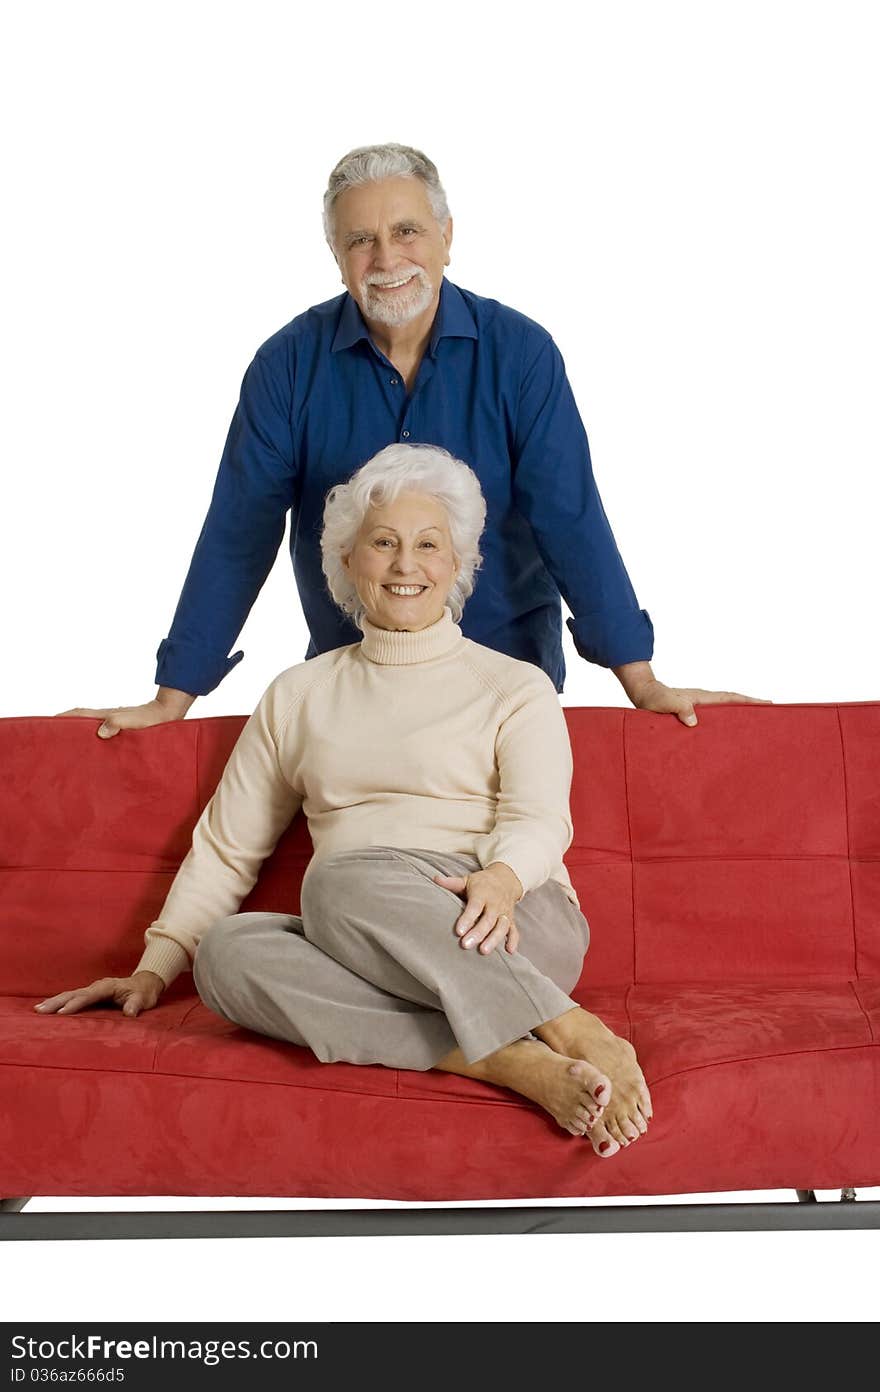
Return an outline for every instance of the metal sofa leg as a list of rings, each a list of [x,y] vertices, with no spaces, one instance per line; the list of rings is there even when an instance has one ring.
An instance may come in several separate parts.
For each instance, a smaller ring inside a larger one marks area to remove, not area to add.
[[[815,1191],[810,1189],[798,1189],[796,1192],[799,1202],[806,1203],[817,1203]],[[856,1189],[852,1187],[846,1187],[841,1189],[840,1198],[840,1202],[849,1203],[857,1201]]]
[[[30,1200],[30,1197],[10,1197],[12,1198],[0,1199],[0,1212],[16,1212],[21,1211]]]

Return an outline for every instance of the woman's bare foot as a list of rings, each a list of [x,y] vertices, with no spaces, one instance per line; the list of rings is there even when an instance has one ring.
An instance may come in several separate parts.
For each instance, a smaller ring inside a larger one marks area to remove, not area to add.
[[[521,1039],[472,1064],[466,1062],[460,1050],[456,1049],[434,1066],[438,1069],[505,1086],[533,1100],[551,1114],[561,1127],[573,1135],[593,1135],[594,1128],[600,1127],[594,1149],[606,1159],[620,1147],[605,1131],[601,1124],[606,1101],[613,1093],[608,1078],[588,1061],[562,1056],[537,1039]],[[600,1144],[609,1140],[613,1143],[604,1152],[598,1148]]]
[[[588,1129],[587,1133],[595,1151],[601,1158],[610,1158],[621,1150],[621,1145],[611,1135],[604,1124],[604,1116],[595,1120]]]
[[[577,1006],[554,1020],[533,1028],[533,1032],[553,1050],[566,1057],[585,1060],[602,1071],[611,1081],[611,1097],[602,1117],[603,1126],[609,1138],[620,1146],[626,1146],[647,1131],[652,1112],[651,1098],[633,1046],[627,1041],[613,1034],[598,1017]]]

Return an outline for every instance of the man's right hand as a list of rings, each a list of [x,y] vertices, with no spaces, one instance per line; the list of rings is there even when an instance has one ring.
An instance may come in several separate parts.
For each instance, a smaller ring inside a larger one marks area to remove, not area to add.
[[[149,702],[136,706],[103,709],[75,708],[57,714],[62,716],[83,717],[102,720],[96,734],[102,738],[110,738],[125,729],[139,729],[183,718],[196,699],[194,695],[171,688],[160,687],[155,698]]]
[[[164,979],[152,971],[139,971],[127,978],[102,978],[85,987],[61,992],[35,1005],[34,1009],[41,1013],[61,1013],[72,1014],[106,1000],[120,1007],[126,1016],[135,1017],[141,1012],[155,1007],[165,987]]]

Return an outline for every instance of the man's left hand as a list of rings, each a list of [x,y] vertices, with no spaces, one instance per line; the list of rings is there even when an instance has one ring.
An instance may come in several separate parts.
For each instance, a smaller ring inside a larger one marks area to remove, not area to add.
[[[662,713],[670,713],[676,715],[682,723],[694,727],[698,722],[694,708],[695,704],[730,703],[746,703],[773,704],[772,700],[751,697],[735,692],[706,690],[694,688],[672,688],[654,678],[640,686],[629,695],[635,708]]]
[[[508,953],[516,952],[519,935],[514,919],[514,906],[523,893],[523,886],[513,870],[503,862],[497,862],[484,869],[465,876],[434,875],[434,882],[467,900],[467,906],[456,923],[454,930],[459,937],[464,948],[479,946],[480,953],[487,954],[505,941]]]

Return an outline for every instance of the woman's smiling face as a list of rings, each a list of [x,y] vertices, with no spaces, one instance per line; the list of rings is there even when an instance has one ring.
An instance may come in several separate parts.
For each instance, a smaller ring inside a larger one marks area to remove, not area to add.
[[[393,502],[369,507],[351,552],[343,561],[365,609],[367,619],[376,627],[394,630],[418,631],[439,620],[458,569],[458,563],[453,550],[446,508],[431,495],[403,490]]]

